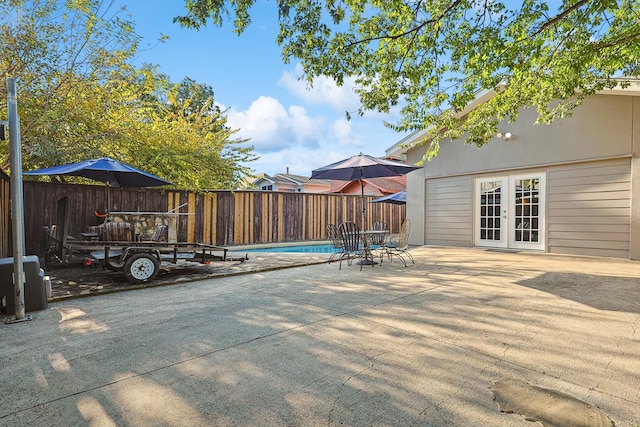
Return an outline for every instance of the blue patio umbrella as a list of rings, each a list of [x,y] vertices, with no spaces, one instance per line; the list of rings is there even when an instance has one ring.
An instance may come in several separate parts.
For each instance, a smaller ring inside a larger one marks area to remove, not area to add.
[[[142,171],[124,163],[115,160],[108,157],[93,159],[57,166],[25,172],[22,175],[55,175],[78,176],[87,178],[107,183],[107,206],[110,207],[109,190],[109,186],[134,188],[139,187],[147,187],[171,185],[172,183],[149,173]]]
[[[371,203],[386,203],[402,205],[406,203],[407,198],[407,194],[406,190],[402,190],[402,191],[389,195],[378,198],[371,201]]]

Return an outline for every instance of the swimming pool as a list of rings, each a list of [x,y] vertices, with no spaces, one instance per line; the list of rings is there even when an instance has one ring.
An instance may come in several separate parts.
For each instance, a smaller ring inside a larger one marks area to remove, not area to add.
[[[335,248],[330,244],[309,244],[307,245],[283,246],[270,247],[241,249],[233,250],[239,252],[256,252],[301,253],[325,253],[329,254],[337,252],[341,252],[339,248]],[[380,247],[377,245],[373,245],[370,249],[376,249]]]
[[[333,253],[339,251],[330,244],[310,244],[308,245],[284,246],[271,247],[257,248],[253,248],[238,250],[240,252],[276,252],[299,253]]]

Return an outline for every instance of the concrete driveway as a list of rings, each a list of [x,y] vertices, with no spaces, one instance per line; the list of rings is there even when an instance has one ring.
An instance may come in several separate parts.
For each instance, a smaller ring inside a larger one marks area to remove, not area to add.
[[[0,424],[8,426],[370,426],[532,426],[522,415],[502,412],[493,397],[497,386],[508,380],[555,392],[561,404],[573,400],[601,413],[618,427],[640,425],[640,263],[626,260],[558,256],[535,253],[506,253],[473,249],[423,247],[413,251],[417,263],[406,268],[397,262],[364,268],[322,264],[55,302],[28,322],[0,325]],[[536,399],[511,393],[512,405]],[[568,415],[575,406],[555,408],[558,416]],[[544,425],[565,424],[560,418]]]

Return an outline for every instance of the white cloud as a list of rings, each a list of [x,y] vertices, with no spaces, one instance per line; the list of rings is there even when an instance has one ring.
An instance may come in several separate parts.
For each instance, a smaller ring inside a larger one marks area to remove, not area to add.
[[[261,156],[259,160],[255,163],[249,164],[250,167],[259,173],[265,172],[271,175],[278,173],[286,173],[288,168],[290,174],[294,174],[306,176],[310,176],[312,170],[319,168],[346,158],[360,152],[352,150],[345,152],[340,151],[338,146],[335,150],[319,147],[321,148],[310,150],[303,150],[296,148],[289,148],[276,153],[267,153]]]
[[[353,134],[352,127],[352,122],[345,118],[341,118],[334,121],[331,127],[332,134],[338,144],[342,146],[359,145],[359,137]]]
[[[261,96],[256,99],[244,110],[220,107],[227,111],[228,125],[233,129],[239,129],[236,137],[249,138],[259,159],[248,165],[254,172],[272,174],[285,172],[289,168],[289,173],[309,176],[312,170],[343,159],[360,152],[378,156],[383,155],[385,149],[397,141],[390,131],[381,128],[381,115],[367,114],[363,117],[355,115],[351,120],[347,120],[343,113],[351,102],[354,106],[355,95],[349,95],[345,88],[339,88],[325,79],[311,91],[302,90],[298,105],[285,105],[278,99],[268,96]],[[288,88],[294,92],[304,88],[304,84],[293,83],[292,73],[285,73],[280,82],[288,82]],[[339,112],[322,107],[329,104]]]
[[[298,78],[303,74],[301,65],[298,63],[293,71],[283,71],[278,83],[286,89],[294,96],[301,100],[301,102],[312,105],[328,106],[341,115],[345,116],[345,112],[349,112],[353,117],[357,117],[357,111],[361,108],[362,104],[356,91],[355,77],[346,77],[342,86],[338,86],[334,80],[324,76],[318,77],[313,80],[313,85],[309,86],[307,82]],[[363,117],[381,121],[385,120],[395,122],[400,118],[400,113],[401,105],[392,106],[389,113],[382,113],[370,110],[365,111]]]
[[[343,113],[346,111],[354,112],[359,107],[360,103],[359,99],[354,90],[355,87],[354,78],[347,78],[342,86],[338,86],[335,81],[327,77],[318,77],[313,80],[313,85],[310,87],[307,82],[298,78],[302,73],[301,65],[297,65],[294,71],[284,71],[278,83],[283,86],[295,96],[301,99],[303,102],[315,105],[327,105],[336,111]]]
[[[240,129],[238,136],[251,139],[250,143],[255,146],[256,151],[260,153],[278,151],[288,147],[299,145],[309,147],[317,146],[325,124],[322,117],[310,117],[304,108],[299,106],[292,106],[287,109],[276,99],[271,97],[262,96],[251,103],[248,109],[244,111],[238,111],[232,107],[227,111],[228,125],[233,129]]]
[[[321,136],[325,127],[325,119],[322,117],[310,117],[304,107],[296,106],[291,106],[288,111],[290,120],[288,124],[297,142],[311,142],[318,143],[318,137]]]

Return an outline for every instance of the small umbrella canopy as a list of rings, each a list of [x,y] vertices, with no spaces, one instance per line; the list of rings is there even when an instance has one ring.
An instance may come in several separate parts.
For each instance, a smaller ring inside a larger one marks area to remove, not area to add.
[[[386,203],[402,205],[406,203],[407,194],[406,190],[402,190],[402,191],[389,195],[378,198],[371,201],[371,203]]]
[[[363,202],[362,220],[364,225],[364,214],[365,210],[364,197],[364,179],[381,177],[400,176],[415,170],[420,169],[420,167],[411,165],[401,162],[377,158],[360,153],[359,154],[312,171],[311,179],[330,179],[348,181],[359,180],[361,184],[361,190]]]
[[[23,175],[58,175],[79,176],[107,183],[107,202],[108,210],[110,205],[109,194],[109,186],[120,187],[149,187],[156,186],[171,185],[171,183],[158,177],[107,157],[94,159],[36,170],[23,172]]]
[[[368,178],[386,177],[393,176],[400,176],[417,169],[421,167],[411,165],[401,162],[377,158],[362,153],[312,171],[311,179],[329,179],[347,181],[360,180]]]

